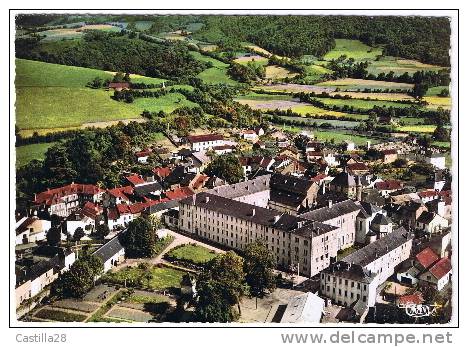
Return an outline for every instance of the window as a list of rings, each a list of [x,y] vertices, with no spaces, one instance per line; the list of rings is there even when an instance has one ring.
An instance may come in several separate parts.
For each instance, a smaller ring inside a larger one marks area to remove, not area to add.
[[[367,298],[366,296],[363,296],[363,300],[364,302],[368,299]]]

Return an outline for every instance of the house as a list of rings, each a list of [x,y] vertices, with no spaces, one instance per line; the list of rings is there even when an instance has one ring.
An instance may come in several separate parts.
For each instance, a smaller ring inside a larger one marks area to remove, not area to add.
[[[226,144],[221,146],[216,146],[212,148],[215,154],[219,155],[231,153],[235,150],[236,146]]]
[[[172,168],[168,166],[164,166],[166,167],[157,167],[152,170],[152,171],[157,179],[160,181],[164,180],[171,172],[172,170]]]
[[[129,176],[128,177],[127,175],[126,180],[129,181],[132,186],[135,187],[139,185],[145,184],[146,182],[141,175],[138,175],[134,174]]]
[[[277,155],[286,156],[292,159],[299,160],[299,156],[300,154],[297,148],[292,146],[288,146],[280,151]]]
[[[311,292],[307,292],[296,296],[291,299],[288,303],[281,319],[280,323],[294,323],[298,324],[300,323],[304,324],[313,323],[320,323],[323,313],[325,306],[325,301],[317,295]]]
[[[162,186],[159,182],[155,181],[146,181],[142,184],[140,184],[134,187],[133,191],[133,195],[137,198],[142,201],[148,200],[154,200],[159,199],[163,191],[163,187]]]
[[[103,199],[104,200],[103,202],[109,206],[115,206],[124,203],[129,204],[130,202],[130,198],[133,196],[134,192],[134,188],[131,186],[124,186],[122,187],[117,187],[112,189],[108,189]]]
[[[396,273],[397,280],[401,283],[406,285],[410,285],[412,286],[416,285],[419,281],[418,277],[420,273],[420,270],[416,267],[414,266],[413,261],[405,261],[402,265],[402,266]]]
[[[172,170],[169,175],[167,175],[163,182],[163,185],[165,189],[172,189],[180,187],[182,181],[187,174],[187,170],[184,166],[180,165],[178,166],[177,166],[173,169]]]
[[[185,198],[194,194],[194,191],[189,187],[179,187],[181,188],[177,188],[165,192],[166,197],[171,200],[180,200]]]
[[[74,183],[61,187],[53,189],[49,189],[46,191],[36,194],[33,203],[33,210],[46,213],[49,215],[56,215],[60,217],[67,217],[69,214],[78,209],[87,201],[100,202],[105,191],[94,185],[88,184],[78,184]]]
[[[321,294],[329,298],[334,302],[340,305],[353,308],[359,315],[363,314],[367,308],[375,306],[377,295],[377,288],[394,274],[396,267],[410,257],[413,239],[411,235],[402,226],[388,235],[350,254],[321,273],[320,280],[320,290]]]
[[[347,141],[344,141],[344,146],[346,151],[354,151],[355,149],[355,143],[349,140],[345,140]]]
[[[307,179],[295,177],[290,175],[285,175],[276,173],[271,176],[270,183],[270,200],[268,205],[271,209],[296,215],[304,209],[308,209],[314,205],[319,187],[317,183]]]
[[[258,139],[258,134],[253,130],[243,130],[240,132],[240,136],[242,139],[254,142]]]
[[[355,163],[350,163],[347,165],[347,169],[350,174],[355,175],[364,175],[368,173],[369,173],[369,169],[367,165],[365,163],[359,162],[353,162]]]
[[[390,193],[397,191],[402,188],[402,184],[400,181],[396,180],[383,180],[385,181],[376,182],[374,185],[375,189],[377,189],[380,194],[385,197],[388,197]]]
[[[433,212],[423,211],[420,215],[416,220],[416,229],[423,231],[430,234],[439,232],[447,228],[449,224],[448,220]]]
[[[427,207],[421,202],[412,201],[399,205],[395,205],[393,204],[389,205],[385,205],[384,208],[387,212],[388,216],[397,222],[409,228],[415,228],[417,223],[418,218],[420,217],[423,212],[427,211]]]
[[[253,149],[264,149],[266,148],[266,144],[262,141],[258,140],[260,141],[255,142],[253,145]]]
[[[429,247],[427,247],[415,255],[415,261],[413,265],[421,272],[427,270],[439,260],[439,256]]]
[[[269,157],[257,156],[253,156],[251,157],[240,157],[239,159],[244,171],[244,176],[247,176],[252,173],[260,170],[269,171],[271,170],[272,166],[275,162],[274,158]]]
[[[146,148],[146,149],[134,153],[138,163],[145,164],[149,163],[148,162],[149,156],[151,155],[152,151],[150,148]]]
[[[192,153],[188,160],[191,166],[188,170],[193,172],[198,173],[202,172],[208,165],[211,161],[211,158],[207,155],[205,150],[200,150],[200,151]]]
[[[362,177],[353,175],[348,172],[344,171],[336,175],[333,179],[329,185],[329,190],[332,192],[339,193],[349,198],[354,198],[362,195],[363,180]]]
[[[254,129],[257,135],[259,136],[263,136],[265,133],[264,129],[263,128],[259,126],[260,127],[257,127]]]
[[[84,234],[90,234],[95,228],[95,220],[82,212],[83,211],[79,211],[71,214],[67,217],[65,225],[66,225],[66,231],[69,235],[73,237],[77,229],[80,228],[86,233]]]
[[[356,219],[356,235],[355,239],[356,243],[363,244],[368,243],[367,236],[371,230],[370,226],[375,217],[383,212],[382,208],[367,202],[362,201],[358,203],[362,210],[357,214]]]
[[[398,159],[398,154],[396,149],[386,149],[388,150],[383,150],[380,152],[380,156],[383,162],[383,163],[388,164],[392,163]]]
[[[44,240],[46,237],[46,233],[51,227],[51,221],[41,219],[35,216],[31,217],[24,218],[17,224],[16,229],[16,245],[24,244],[29,243],[33,243]]]
[[[423,273],[419,276],[419,280],[421,285],[426,285],[435,287],[440,292],[449,282],[451,278],[452,273],[451,260],[448,258],[442,258],[437,262],[427,271]]]
[[[56,255],[49,259],[36,262],[30,266],[15,266],[16,280],[15,292],[16,298],[16,306],[17,308],[26,300],[34,297],[39,294],[57,279],[60,273],[69,270],[75,259],[75,253],[64,249],[58,249]]]
[[[423,203],[427,203],[434,200],[438,199],[440,193],[434,190],[425,190],[423,191],[418,192],[418,194],[420,198]]]
[[[440,169],[442,170],[446,168],[445,161],[445,155],[442,153],[431,153],[425,157],[425,162],[432,165],[438,169]]]
[[[125,231],[123,231],[117,235],[109,241],[96,250],[93,254],[98,257],[102,260],[104,266],[103,271],[105,273],[125,260],[125,249],[123,245],[122,240],[125,235]]]
[[[109,89],[113,89],[117,91],[127,90],[130,89],[130,83],[128,82],[109,82],[108,87]]]
[[[207,150],[217,146],[221,146],[225,144],[224,137],[218,134],[207,134],[205,135],[199,135],[187,136],[187,140],[190,145],[192,150],[195,151]]]

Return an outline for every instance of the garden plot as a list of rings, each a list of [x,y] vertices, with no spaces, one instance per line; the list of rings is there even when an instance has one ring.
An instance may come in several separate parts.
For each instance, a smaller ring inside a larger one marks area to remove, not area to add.
[[[104,315],[104,318],[119,319],[136,322],[148,322],[154,318],[153,314],[139,310],[132,309],[124,307],[116,306]]]
[[[46,307],[36,312],[34,315],[35,318],[39,318],[43,320],[63,322],[83,322],[87,317],[86,315],[79,313],[57,309],[50,308]]]
[[[258,55],[253,55],[249,56],[243,56],[235,59],[234,62],[241,64],[246,64],[249,62],[267,62],[268,60],[268,59],[262,56]]]
[[[87,302],[82,300],[76,299],[62,299],[51,304],[52,307],[67,309],[85,312],[90,313],[96,310],[100,307],[100,304],[93,302]]]

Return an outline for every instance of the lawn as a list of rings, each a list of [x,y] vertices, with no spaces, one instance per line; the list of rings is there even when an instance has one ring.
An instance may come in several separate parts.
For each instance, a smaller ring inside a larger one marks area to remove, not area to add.
[[[343,79],[333,80],[322,82],[317,84],[317,86],[332,87],[339,88],[343,90],[353,91],[367,89],[379,89],[402,90],[409,90],[413,88],[412,84],[371,80],[345,78]]]
[[[44,308],[33,315],[36,317],[44,319],[62,322],[81,322],[85,320],[86,319],[86,315],[58,310]]]
[[[216,257],[216,253],[211,252],[209,249],[198,245],[186,244],[180,246],[173,249],[169,252],[167,254],[168,259],[181,261],[185,261],[199,265],[203,264],[207,262]]]
[[[348,134],[340,132],[330,131],[313,131],[314,136],[319,140],[326,141],[332,141],[332,140],[336,143],[340,143],[347,140],[352,141],[357,145],[366,145],[368,140],[373,144],[379,142],[374,139],[363,136]]]
[[[16,167],[20,167],[26,165],[31,161],[35,159],[39,160],[43,160],[45,154],[50,147],[58,142],[50,142],[48,143],[42,143],[32,144],[16,147]]]
[[[442,90],[446,89],[450,90],[450,87],[448,86],[436,86],[438,87],[433,87],[429,88],[426,94],[426,97],[433,96],[438,96],[441,92]]]
[[[163,267],[157,267],[150,264],[148,269],[145,269],[137,267],[126,267],[116,272],[108,273],[102,277],[103,281],[121,285],[124,285],[126,279],[127,286],[137,286],[152,290],[158,290],[167,289],[173,287],[180,287],[181,280],[185,272],[180,270],[165,266]],[[146,278],[146,274],[151,274],[151,278]]]
[[[382,48],[373,48],[357,40],[339,39],[335,39],[335,48],[326,54],[325,53],[324,59],[327,60],[335,59],[341,56],[341,55],[345,55],[349,58],[353,58],[356,60],[375,60],[377,56],[382,54]]]
[[[176,108],[186,107],[193,108],[199,105],[188,100],[187,100],[185,96],[179,93],[169,93],[157,98],[136,98],[132,105],[138,108],[140,111],[147,110],[151,112],[156,112],[163,111],[167,113],[172,113]]]
[[[305,65],[305,77],[303,78],[306,83],[314,83],[320,79],[324,74],[331,73],[332,71],[323,66],[312,64],[310,65]]]
[[[150,21],[136,21],[135,24],[135,28],[140,31],[144,31],[150,29],[154,22]]]

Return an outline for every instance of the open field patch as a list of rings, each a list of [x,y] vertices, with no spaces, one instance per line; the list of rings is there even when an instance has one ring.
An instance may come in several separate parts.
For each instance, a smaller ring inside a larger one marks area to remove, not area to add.
[[[449,109],[451,108],[451,104],[452,102],[451,97],[428,96],[427,96],[425,96],[422,100],[428,103],[427,108],[434,109],[441,107],[445,109]]]
[[[450,87],[448,86],[438,86],[436,87],[430,87],[427,92],[426,95],[426,97],[431,96],[437,96],[445,89],[450,90]]]
[[[356,109],[368,110],[374,108],[374,106],[383,107],[406,108],[414,106],[413,104],[405,103],[400,103],[393,101],[386,101],[380,100],[378,101],[374,100],[352,99],[345,99],[323,98],[317,98],[316,100],[321,102],[328,106],[332,107],[335,106],[342,107],[346,106],[355,108]]]
[[[353,58],[356,60],[375,60],[377,56],[382,54],[382,48],[374,48],[367,45],[358,40],[340,39],[335,39],[335,47],[323,57],[326,60],[338,59],[341,55],[345,55],[349,58]]]
[[[323,124],[329,124],[335,127],[353,128],[359,125],[359,121],[351,121],[335,119],[333,120],[316,118],[306,117],[299,117],[279,116],[286,121],[300,122],[308,126],[319,126]]]
[[[401,132],[406,132],[425,133],[433,133],[436,128],[436,125],[427,125],[423,124],[421,125],[408,125],[397,127],[397,130]]]
[[[246,64],[250,62],[262,63],[266,64],[268,62],[268,58],[258,55],[252,55],[248,56],[244,56],[234,59],[234,62],[241,64]]]
[[[287,78],[285,77],[291,78],[298,75],[298,73],[291,72],[291,71],[283,67],[274,65],[270,65],[265,67],[265,78],[268,79],[282,79]]]
[[[90,24],[88,25],[84,25],[78,28],[58,28],[40,32],[40,35],[45,35],[44,41],[52,41],[57,40],[78,38],[82,36],[84,31],[89,30],[115,31],[120,31],[120,28],[112,25],[106,24]]]
[[[386,74],[393,71],[395,76],[403,75],[405,72],[411,75],[418,71],[438,71],[444,68],[443,67],[424,63],[414,60],[405,59],[401,59],[393,57],[385,57],[377,61],[373,61],[367,69],[368,72],[375,75],[382,73]]]
[[[393,82],[370,80],[347,78],[342,79],[332,80],[323,82],[316,84],[319,86],[340,88],[340,90],[352,91],[356,91],[366,89],[379,89],[402,90],[410,90],[413,88],[413,84]]]
[[[51,142],[49,143],[41,143],[25,145],[16,147],[16,167],[20,167],[26,165],[31,161],[35,159],[39,160],[43,160],[46,152],[49,148],[53,146],[57,142]]]
[[[147,110],[151,112],[156,112],[163,111],[167,113],[173,112],[176,108],[186,107],[193,108],[199,105],[188,100],[187,100],[185,96],[179,93],[168,93],[168,94],[155,98],[137,98],[132,104],[142,111]]]
[[[331,96],[338,95],[344,96],[348,96],[354,99],[360,99],[364,100],[370,98],[368,99],[387,101],[414,101],[413,97],[407,94],[403,93],[384,93],[372,92],[368,93],[360,92],[346,92],[334,92],[330,93]]]

